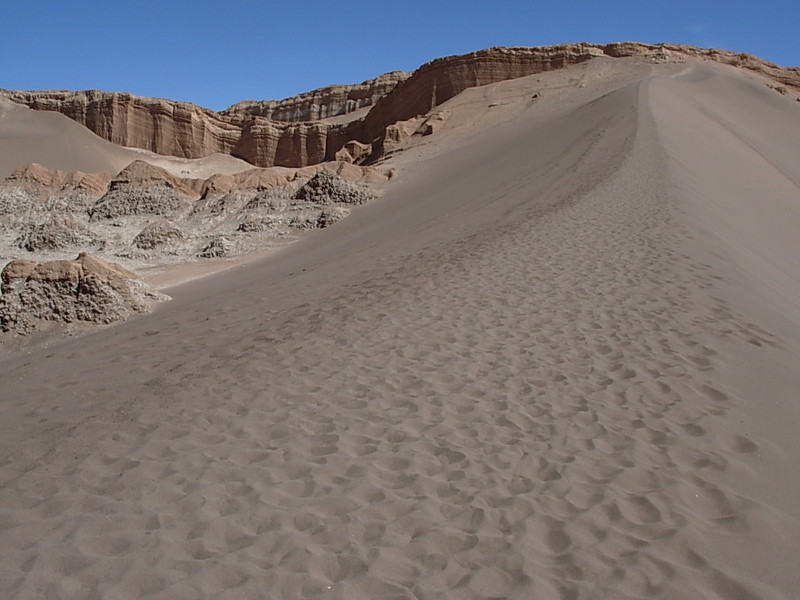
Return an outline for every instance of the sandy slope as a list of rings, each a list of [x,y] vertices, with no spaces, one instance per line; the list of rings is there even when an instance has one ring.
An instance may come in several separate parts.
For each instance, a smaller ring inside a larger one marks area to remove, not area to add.
[[[116,174],[135,160],[142,160],[163,168],[180,177],[206,178],[215,173],[231,174],[253,168],[249,163],[228,155],[216,154],[200,159],[185,159],[161,156],[144,150],[122,147],[102,139],[85,127],[61,114],[49,111],[35,111],[0,97],[0,178],[4,178],[17,168],[33,163],[66,171],[98,172],[107,171]]]
[[[791,189],[795,136],[772,138],[770,121],[794,127],[799,108],[777,102],[728,68],[638,67],[514,110],[489,129],[451,134],[449,147],[423,146],[400,159],[401,179],[383,197],[342,222],[261,262],[171,290],[175,299],[150,315],[46,350],[2,360],[0,503],[0,585],[13,598],[611,598],[791,599],[800,587],[793,564],[800,549],[797,446],[790,424],[797,422],[797,338],[775,328],[795,318],[780,308],[797,296],[795,261],[773,262],[775,273],[741,257],[779,258],[798,249],[791,239],[777,240],[769,223],[752,229],[747,213],[718,228],[719,215],[751,206],[750,188],[731,183],[718,169],[751,167],[765,207],[797,221]],[[765,115],[744,125],[734,121],[740,111]],[[783,174],[783,179],[755,160],[760,156]],[[747,150],[729,142],[733,133],[747,141]]]

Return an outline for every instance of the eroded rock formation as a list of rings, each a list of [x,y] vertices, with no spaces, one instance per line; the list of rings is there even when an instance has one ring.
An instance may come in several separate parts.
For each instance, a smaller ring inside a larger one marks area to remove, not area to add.
[[[97,323],[109,323],[124,319],[136,312],[149,311],[155,303],[167,299],[164,295],[151,290],[133,273],[114,263],[107,263],[87,253],[82,253],[74,260],[60,260],[42,263],[26,260],[15,260],[6,265],[0,276],[0,330],[20,334],[29,333],[41,327],[44,322],[51,321],[70,323],[78,321]]]
[[[231,175],[217,175],[205,180],[179,178],[160,168],[141,161],[134,161],[114,177],[104,173],[96,179],[81,173],[67,173],[35,165],[20,169],[0,184],[0,258],[10,259],[22,254],[38,260],[61,258],[87,250],[112,259],[124,259],[132,267],[187,260],[197,256],[222,257],[261,251],[282,240],[294,239],[297,230],[327,227],[347,214],[351,205],[364,203],[374,197],[366,184],[388,180],[388,173],[346,162],[329,162],[296,169],[279,167],[249,170]]]
[[[263,117],[274,121],[289,122],[314,121],[330,117],[348,114],[361,108],[373,105],[376,101],[390,92],[400,82],[408,78],[412,73],[394,71],[355,85],[333,85],[279,101],[245,101],[235,104],[220,113],[242,123],[251,117]]]
[[[198,195],[181,181],[165,170],[142,161],[134,161],[113,179],[108,190],[95,204],[89,212],[92,220],[113,218],[128,215],[145,215],[172,216],[188,210]]]
[[[190,104],[128,94],[90,91],[1,92],[10,100],[40,110],[58,111],[81,123],[103,138],[122,145],[146,149],[161,154],[195,159],[217,152],[232,154],[260,167],[280,166],[299,167],[334,159],[346,143],[372,144],[373,152],[379,152],[388,133],[390,143],[397,130],[386,128],[425,114],[465,89],[566,67],[600,57],[610,58],[639,57],[655,61],[680,61],[688,57],[725,63],[770,77],[780,85],[776,89],[792,88],[800,91],[800,67],[784,68],[747,54],[679,45],[624,42],[604,45],[582,43],[540,47],[493,48],[468,54],[437,59],[422,66],[412,74],[393,72],[353,86],[331,86],[280,101],[247,101],[236,104],[219,113]],[[322,120],[329,117],[342,115],[370,106],[366,116],[347,122]]]

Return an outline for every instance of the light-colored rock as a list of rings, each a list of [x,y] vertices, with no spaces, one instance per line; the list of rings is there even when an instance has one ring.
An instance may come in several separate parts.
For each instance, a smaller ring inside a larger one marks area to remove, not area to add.
[[[24,227],[17,240],[17,246],[30,252],[59,250],[76,246],[85,246],[94,243],[94,236],[89,229],[70,215],[53,214],[44,223],[30,224]]]
[[[319,229],[325,228],[330,226],[344,218],[349,214],[349,210],[343,206],[327,206],[317,210],[305,210],[301,211],[289,220],[288,225],[293,228],[302,230]]]
[[[232,242],[226,236],[216,236],[209,240],[207,244],[203,248],[197,255],[200,258],[210,259],[217,258],[225,258],[231,256],[234,250]]]
[[[166,219],[160,219],[149,224],[133,239],[133,246],[143,250],[151,250],[165,247],[184,240],[184,235],[182,231]]]
[[[259,233],[273,230],[281,225],[281,221],[275,217],[269,216],[264,217],[248,218],[241,222],[237,228],[237,231],[245,233]]]

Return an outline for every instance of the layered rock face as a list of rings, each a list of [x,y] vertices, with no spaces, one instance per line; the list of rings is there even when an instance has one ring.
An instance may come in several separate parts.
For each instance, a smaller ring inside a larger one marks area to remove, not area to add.
[[[602,46],[586,43],[536,47],[493,48],[468,54],[441,58],[425,64],[378,102],[363,121],[362,141],[381,139],[387,126],[425,114],[466,89],[567,67],[599,57],[613,58],[640,57],[658,62],[679,61],[689,57],[711,60],[751,70],[775,79],[785,85],[800,89],[800,68],[783,68],[750,55],[719,50],[667,44],[650,45],[633,42],[620,42]]]
[[[604,55],[600,47],[588,44],[569,44],[556,46],[533,48],[494,48],[468,54],[441,58],[425,64],[415,71],[411,77],[402,83],[390,94],[381,99],[364,119],[364,137],[369,138],[379,138],[387,126],[424,114],[466,89],[562,68]]]
[[[280,101],[244,101],[233,105],[219,114],[230,117],[234,121],[243,122],[251,117],[263,117],[274,121],[291,122],[314,121],[330,117],[344,115],[373,104],[379,99],[392,91],[396,85],[411,76],[410,72],[394,71],[355,85],[332,85]]]
[[[177,102],[156,98],[139,97],[129,94],[91,90],[78,92],[58,91],[30,92],[5,92],[6,98],[34,109],[60,112],[85,126],[99,136],[116,144],[148,150],[159,154],[187,158],[199,158],[217,152],[230,153],[241,135],[241,128],[213,111],[188,103]]]
[[[84,125],[100,136],[118,144],[146,149],[160,154],[191,158],[199,158],[216,152],[229,153],[260,167],[280,166],[301,167],[333,159],[345,145],[354,141],[373,145],[373,152],[380,152],[389,126],[424,114],[468,88],[563,68],[599,57],[611,58],[638,57],[655,61],[678,61],[690,58],[716,61],[746,69],[768,76],[783,86],[800,90],[800,69],[781,67],[746,54],[667,44],[650,45],[624,41],[603,46],[583,43],[541,47],[492,48],[464,55],[441,58],[425,64],[412,74],[396,71],[353,86],[331,86],[281,101],[243,101],[219,113],[186,103],[100,91],[1,92],[10,100],[40,110],[58,111]],[[324,118],[342,115],[367,106],[372,107],[365,117],[346,123],[324,122]]]

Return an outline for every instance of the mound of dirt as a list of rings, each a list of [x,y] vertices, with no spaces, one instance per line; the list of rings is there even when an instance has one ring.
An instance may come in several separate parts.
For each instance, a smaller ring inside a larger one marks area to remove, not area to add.
[[[31,252],[59,250],[75,246],[83,246],[94,243],[92,232],[85,226],[70,215],[60,215],[56,214],[43,223],[27,225],[16,240],[19,247]]]
[[[41,263],[25,260],[16,260],[7,264],[0,276],[0,330],[20,334],[27,334],[39,329],[44,322],[52,321],[67,323],[79,321],[98,323],[109,323],[127,318],[134,313],[148,311],[158,302],[169,298],[152,290],[133,273],[114,263],[107,263],[87,253],[82,253],[74,260],[61,260]]]
[[[353,184],[326,170],[322,170],[317,173],[307,182],[298,189],[294,196],[295,199],[322,204],[340,203],[356,205],[364,204],[374,199],[374,195],[365,189]]]
[[[170,216],[190,207],[196,193],[167,171],[141,161],[134,161],[111,181],[109,189],[95,204],[89,211],[92,220],[113,218],[130,215],[151,215]]]
[[[168,246],[184,239],[184,235],[182,231],[166,219],[162,219],[149,224],[133,239],[133,245],[138,248],[144,250],[151,250]]]

